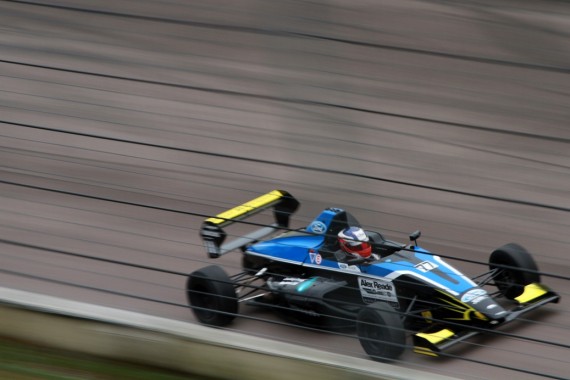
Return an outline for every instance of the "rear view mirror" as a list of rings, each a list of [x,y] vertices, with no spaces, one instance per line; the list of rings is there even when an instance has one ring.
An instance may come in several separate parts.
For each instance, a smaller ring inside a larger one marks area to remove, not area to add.
[[[417,238],[418,240],[421,235],[421,231],[419,230],[417,230],[415,231],[409,235],[410,242],[411,241],[413,241],[416,245]]]

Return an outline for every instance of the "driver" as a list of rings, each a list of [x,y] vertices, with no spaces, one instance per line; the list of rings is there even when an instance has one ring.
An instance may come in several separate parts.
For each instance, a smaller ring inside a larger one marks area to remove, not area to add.
[[[372,254],[372,248],[368,237],[362,228],[353,226],[341,230],[338,234],[338,240],[342,251],[346,253],[348,258],[369,258]]]

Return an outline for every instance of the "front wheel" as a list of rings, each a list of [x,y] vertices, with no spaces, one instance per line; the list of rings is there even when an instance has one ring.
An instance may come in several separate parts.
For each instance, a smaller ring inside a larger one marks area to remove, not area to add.
[[[189,275],[187,282],[187,293],[188,301],[197,319],[202,323],[214,326],[224,326],[230,323],[236,317],[238,310],[238,301],[234,286],[232,281],[222,268],[215,266],[209,266],[193,272]]]
[[[405,347],[406,337],[405,332],[401,318],[394,308],[387,304],[382,302],[377,302],[363,308],[358,314],[357,325],[357,334],[361,344],[366,353],[371,356],[374,360],[383,361],[388,361],[396,359],[401,355]]]
[[[495,283],[501,293],[508,299],[513,299],[522,294],[526,285],[536,282],[540,282],[540,276],[538,272],[538,268],[532,256],[521,246],[517,244],[511,243],[503,246],[493,251],[489,259],[489,266],[491,270],[496,270]]]

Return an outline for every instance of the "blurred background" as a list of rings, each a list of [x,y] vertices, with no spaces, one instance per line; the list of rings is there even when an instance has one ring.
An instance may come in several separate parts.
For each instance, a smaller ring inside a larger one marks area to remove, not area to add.
[[[397,364],[472,380],[516,375],[518,379],[568,378],[570,334],[568,296],[570,228],[570,48],[570,5],[567,1],[323,0],[246,1],[120,0],[0,1],[0,243],[0,285],[187,321],[195,321],[184,299],[186,274],[209,263],[197,232],[203,219],[274,189],[287,190],[302,202],[291,226],[304,227],[323,207],[336,206],[352,211],[365,227],[382,231],[390,239],[404,242],[411,231],[422,229],[422,246],[443,256],[458,258],[450,262],[472,276],[484,271],[490,251],[508,242],[517,242],[533,253],[543,274],[543,281],[562,294],[562,302],[536,312],[506,330],[518,337],[478,338],[451,352],[455,357],[435,360],[406,353]],[[365,358],[357,339],[287,326],[273,315],[246,308],[230,329]],[[229,255],[216,262],[231,272],[239,271],[240,255]]]

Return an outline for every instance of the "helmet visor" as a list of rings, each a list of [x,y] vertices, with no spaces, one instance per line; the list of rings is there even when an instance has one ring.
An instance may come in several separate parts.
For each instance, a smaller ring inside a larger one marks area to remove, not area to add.
[[[349,246],[352,250],[359,251],[363,251],[368,249],[372,247],[371,246],[368,242],[347,242]]]
[[[345,239],[342,239],[344,244],[351,250],[356,252],[369,249],[371,248],[371,246],[369,242],[358,241]]]

